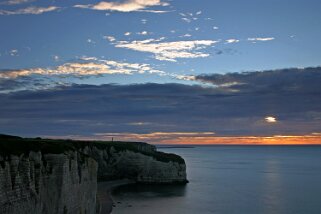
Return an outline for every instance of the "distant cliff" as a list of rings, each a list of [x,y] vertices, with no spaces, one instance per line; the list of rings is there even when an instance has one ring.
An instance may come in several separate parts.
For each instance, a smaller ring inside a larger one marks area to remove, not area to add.
[[[172,154],[168,154],[156,151],[156,147],[145,143],[133,142],[97,142],[73,141],[69,140],[29,139],[3,135],[0,135],[0,214],[36,213],[51,214],[61,213],[65,214],[70,213],[83,213],[90,214],[99,213],[96,209],[97,180],[104,181],[127,178],[139,183],[186,183],[186,168],[184,160],[179,156]]]

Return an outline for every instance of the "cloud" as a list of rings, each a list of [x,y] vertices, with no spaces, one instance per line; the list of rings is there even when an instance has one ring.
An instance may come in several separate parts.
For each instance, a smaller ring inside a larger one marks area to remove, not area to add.
[[[141,35],[147,35],[152,33],[145,31],[141,31],[143,32],[139,32],[136,34]]]
[[[88,37],[87,42],[92,44],[96,44],[97,43],[93,40],[89,38]]]
[[[82,62],[76,62],[66,63],[56,67],[52,68],[37,68],[14,70],[4,70],[0,71],[0,79],[14,79],[19,77],[35,75],[44,75],[49,76],[58,75],[64,76],[68,75],[79,76],[89,76],[107,74],[123,74],[130,75],[134,73],[143,73],[147,72],[156,73],[161,73],[163,72],[152,68],[149,64],[127,63],[114,61],[110,60],[99,60],[95,58],[82,58]]]
[[[158,39],[151,39],[136,41],[118,41],[114,47],[129,49],[142,52],[146,52],[153,53],[156,59],[166,61],[170,61],[175,62],[179,58],[197,58],[208,57],[210,54],[199,51],[213,45],[219,41],[211,40],[199,40],[183,41],[167,42],[163,42],[164,38]]]
[[[231,90],[238,91],[243,93],[247,92],[266,93],[309,93],[320,92],[321,88],[319,82],[321,79],[321,67],[317,67],[315,68],[299,68],[283,69],[263,71],[250,72],[238,73],[218,74],[208,75],[200,75],[195,77],[195,79],[201,81],[212,84],[216,86],[223,87],[227,88]]]
[[[154,13],[158,13],[159,14],[172,12],[173,11],[169,11],[157,10],[140,10],[136,12],[145,12]]]
[[[257,37],[259,38],[248,38],[248,41],[256,42],[257,41],[270,41],[276,39],[273,37],[263,37],[265,38],[261,37]]]
[[[163,2],[160,0],[126,0],[128,1],[120,2],[115,2],[103,1],[96,4],[82,5],[76,5],[73,7],[82,8],[86,8],[86,9],[110,11],[127,12],[143,12],[160,13],[164,13],[168,11],[156,10],[147,10],[146,8],[152,7],[155,6],[168,6],[169,4],[170,3]]]
[[[180,19],[182,19],[182,20],[188,23],[190,23],[192,20],[188,18],[184,17]]]
[[[195,13],[179,13],[180,17],[181,15],[181,20],[185,21],[183,22],[192,23],[190,22],[195,21],[199,19],[198,16],[200,16],[202,13],[202,11],[198,11]]]
[[[125,36],[129,36],[133,33],[129,32],[125,32],[124,34]]]
[[[241,40],[236,39],[228,39],[224,41],[228,44],[241,42],[239,41]]]
[[[189,34],[185,34],[181,36],[179,37],[191,37],[193,35]]]
[[[16,5],[21,4],[28,3],[36,1],[37,0],[9,0],[1,3],[0,4],[11,5]]]
[[[19,51],[17,49],[13,49],[9,51],[10,56],[18,56],[19,55]]]
[[[52,56],[54,60],[55,61],[60,61],[60,57],[58,55],[54,55]]]
[[[117,61],[100,59],[93,57],[83,57],[77,61],[65,63],[55,67],[32,68],[22,69],[0,70],[0,83],[8,85],[10,82],[12,87],[0,88],[0,93],[7,93],[24,90],[42,90],[52,88],[63,85],[70,85],[74,82],[71,78],[79,80],[82,80],[82,83],[87,82],[83,79],[91,77],[105,77],[108,75],[155,75],[159,77],[166,77],[172,79],[187,81],[194,81],[194,76],[167,72],[153,68],[150,64],[134,63],[121,62]],[[59,56],[53,56],[53,58],[56,62],[60,60]]]
[[[116,41],[116,38],[112,36],[104,36],[103,38],[108,40],[108,41],[112,42]]]
[[[116,85],[112,84],[96,86],[90,85],[76,85],[64,86],[38,91],[23,91],[7,94],[0,94],[0,128],[2,132],[23,135],[68,135],[79,134],[93,137],[97,133],[102,133],[102,137],[106,133],[140,134],[151,139],[155,136],[162,138],[171,135],[176,139],[185,135],[180,141],[187,140],[191,133],[196,133],[195,138],[200,133],[215,133],[215,136],[230,136],[255,135],[260,136],[283,135],[305,135],[313,133],[320,133],[321,119],[321,102],[320,98],[321,88],[321,67],[316,68],[294,69],[282,69],[275,71],[267,71],[200,76],[194,77],[200,81],[206,81],[214,86],[174,84],[154,84]],[[277,118],[278,122],[273,124],[265,122],[268,115]],[[0,86],[9,87],[17,82],[0,83]],[[138,125],[139,122],[149,125]],[[29,126],[32,120],[33,125]]]
[[[59,9],[59,7],[54,6],[51,6],[47,7],[29,7],[21,9],[20,9],[13,11],[4,10],[0,10],[0,15],[23,15],[30,14],[37,15],[49,12],[54,11]]]

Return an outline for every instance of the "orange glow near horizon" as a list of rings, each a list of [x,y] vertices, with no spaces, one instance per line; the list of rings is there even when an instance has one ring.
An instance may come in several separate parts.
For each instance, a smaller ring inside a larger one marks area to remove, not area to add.
[[[169,144],[188,144],[211,145],[321,145],[321,136],[272,136],[268,137],[246,136],[240,137],[202,137],[186,138],[186,137],[175,139],[168,140],[160,143]]]
[[[65,138],[83,140],[99,140],[108,141],[112,139],[112,137],[114,141],[134,141],[145,142],[153,144],[172,144],[176,145],[180,144],[201,145],[321,145],[321,133],[313,133],[310,135],[304,135],[292,136],[286,135],[264,136],[218,136],[213,132],[153,132],[151,133],[140,134],[134,133],[98,133],[93,136],[83,137],[85,136],[61,136],[57,138]],[[50,136],[56,138],[56,137]]]

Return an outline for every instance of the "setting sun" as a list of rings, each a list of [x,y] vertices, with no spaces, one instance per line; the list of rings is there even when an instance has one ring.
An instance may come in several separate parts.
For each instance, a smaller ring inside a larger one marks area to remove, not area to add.
[[[277,119],[275,117],[271,116],[267,116],[266,118],[265,116],[265,121],[269,123],[276,123],[277,121]]]

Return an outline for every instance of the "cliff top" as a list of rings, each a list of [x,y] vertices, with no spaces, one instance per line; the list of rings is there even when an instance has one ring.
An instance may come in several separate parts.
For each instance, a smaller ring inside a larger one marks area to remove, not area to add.
[[[154,157],[156,159],[163,162],[167,162],[172,161],[174,162],[185,163],[184,159],[177,155],[160,152],[156,151],[156,146],[141,142],[134,142],[112,141],[84,141],[65,139],[64,140],[58,139],[27,138],[15,136],[0,134],[0,155],[4,156],[11,155],[17,155],[29,153],[31,150],[36,152],[40,151],[44,154],[52,153],[55,154],[64,153],[68,151],[78,151],[83,148],[87,146],[92,147],[96,147],[100,149],[109,149],[112,147],[117,151],[123,151],[128,150]]]

